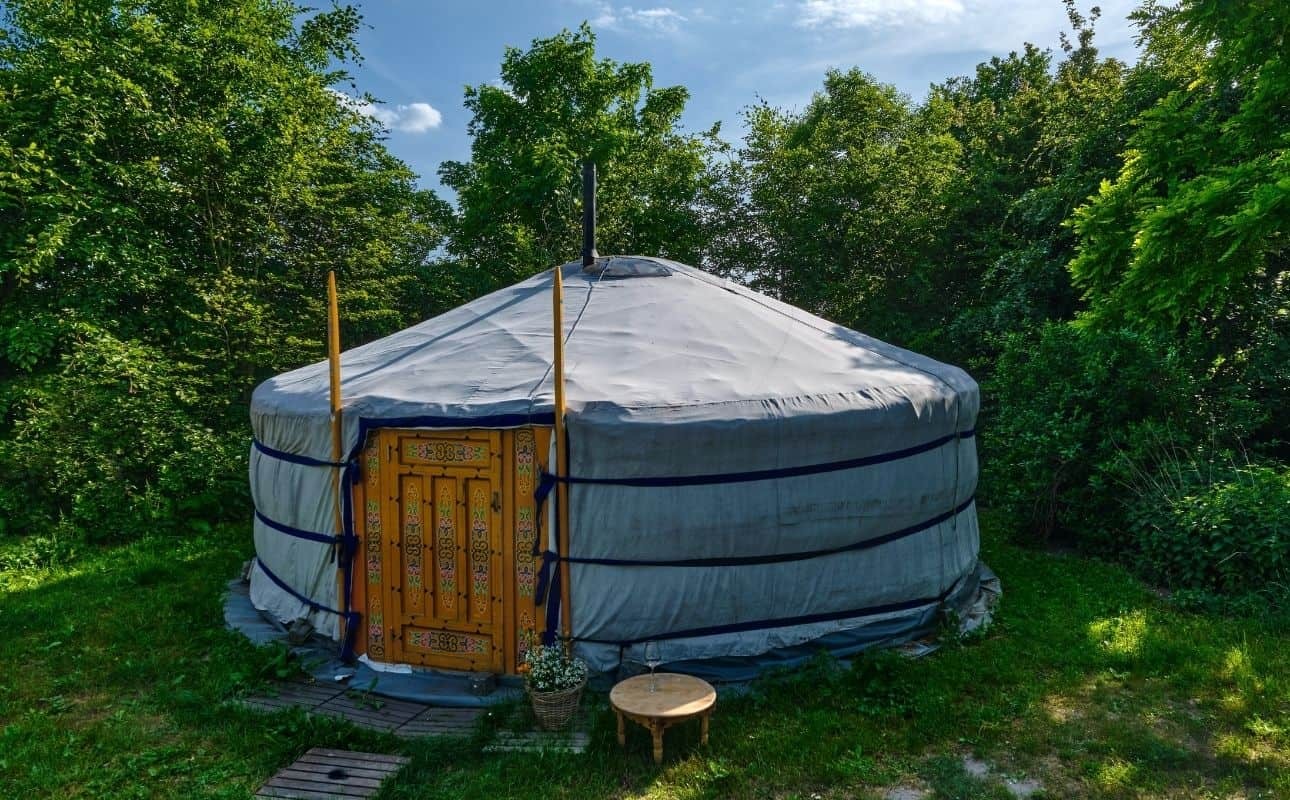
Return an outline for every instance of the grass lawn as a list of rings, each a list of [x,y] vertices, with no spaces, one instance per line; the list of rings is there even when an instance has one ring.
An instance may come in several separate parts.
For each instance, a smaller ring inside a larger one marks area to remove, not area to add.
[[[242,528],[224,528],[183,541],[151,540],[86,553],[65,568],[0,572],[0,797],[246,797],[268,776],[313,745],[408,754],[413,762],[382,793],[383,798],[626,797],[877,797],[889,787],[921,788],[943,798],[1009,798],[1003,779],[1036,778],[1048,797],[1290,797],[1290,634],[1280,625],[1176,611],[1120,568],[1077,557],[1035,552],[1008,543],[998,519],[985,515],[984,557],[1002,578],[1005,595],[996,623],[986,635],[913,662],[889,655],[863,659],[852,670],[821,661],[792,674],[763,680],[745,697],[722,699],[712,722],[712,743],[701,751],[689,726],[669,731],[665,765],[654,768],[645,732],[632,729],[627,753],[616,747],[613,720],[601,698],[587,755],[483,754],[480,741],[403,741],[292,713],[263,716],[226,703],[288,668],[273,651],[258,651],[222,626],[221,592],[250,551],[250,537]],[[965,755],[991,766],[984,779],[964,770]]]

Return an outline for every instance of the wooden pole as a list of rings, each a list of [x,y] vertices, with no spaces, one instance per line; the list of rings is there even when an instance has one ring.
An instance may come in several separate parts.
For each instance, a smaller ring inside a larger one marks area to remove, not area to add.
[[[328,353],[330,372],[330,403],[332,434],[332,461],[339,463],[342,457],[342,436],[341,425],[342,403],[340,381],[340,342],[337,287],[334,270],[328,272]]]
[[[562,314],[563,289],[561,268],[556,266],[553,275],[553,326],[554,434],[556,454],[556,474],[561,477],[568,475],[568,457],[565,428],[564,361],[564,344]],[[558,548],[562,559],[559,563],[561,578],[561,624],[563,636],[567,650],[572,648],[569,563],[564,559],[569,553],[568,484],[559,480],[556,487],[556,510],[559,532]]]
[[[332,446],[331,450],[333,463],[339,464],[343,459],[342,426],[342,402],[340,382],[340,339],[337,290],[335,271],[328,271],[328,355],[330,379],[330,413]],[[334,507],[335,531],[339,537],[343,532],[343,521],[341,492],[345,490],[343,478],[343,469],[334,466],[336,493]],[[343,609],[348,598],[344,597],[345,587],[343,572],[338,570],[338,590]],[[345,630],[346,620],[343,616],[340,621],[342,641],[349,633]]]

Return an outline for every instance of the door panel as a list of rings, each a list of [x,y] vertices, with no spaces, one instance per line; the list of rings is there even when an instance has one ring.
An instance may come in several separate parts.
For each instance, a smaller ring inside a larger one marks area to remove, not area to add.
[[[458,502],[458,478],[444,476],[434,479],[435,538],[434,542],[435,554],[434,560],[437,591],[435,591],[434,614],[438,619],[451,620],[456,619],[458,592],[457,584],[460,524]]]
[[[399,490],[397,502],[401,510],[401,547],[398,554],[403,567],[402,582],[403,613],[420,615],[425,609],[424,586],[424,520],[425,516],[424,483],[422,476],[413,474],[399,475]]]
[[[385,616],[394,623],[389,648],[393,661],[479,671],[501,671],[505,663],[501,528],[501,455],[498,431],[437,432],[387,431],[380,434],[393,493],[387,500],[385,512],[399,521],[399,537],[387,543],[384,563],[400,565],[399,573],[390,576]]]

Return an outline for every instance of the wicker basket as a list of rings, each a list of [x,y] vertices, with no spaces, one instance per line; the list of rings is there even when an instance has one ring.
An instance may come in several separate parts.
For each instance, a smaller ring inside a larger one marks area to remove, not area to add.
[[[569,689],[551,692],[541,692],[528,688],[534,714],[539,724],[543,729],[552,731],[561,730],[568,726],[578,708],[583,691],[586,685],[586,677],[578,685]]]

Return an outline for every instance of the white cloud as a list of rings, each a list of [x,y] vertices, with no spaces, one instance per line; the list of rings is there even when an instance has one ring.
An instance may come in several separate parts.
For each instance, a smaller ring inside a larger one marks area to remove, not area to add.
[[[679,31],[682,23],[688,21],[687,17],[669,7],[635,8],[631,6],[614,7],[608,4],[601,4],[598,15],[592,22],[593,27],[597,27],[620,31],[630,29],[642,30],[647,32],[663,34],[671,34]]]
[[[414,133],[420,133],[438,127],[442,121],[442,116],[440,112],[428,103],[420,102],[414,102],[409,104],[396,106],[395,111],[399,118],[390,126],[399,130]]]
[[[907,24],[937,24],[952,21],[962,16],[965,10],[962,0],[802,0],[798,8],[799,15],[797,21],[798,26],[813,28],[866,28],[896,26]]]
[[[421,102],[393,105],[376,105],[362,98],[355,98],[332,88],[332,93],[348,108],[378,121],[390,130],[411,133],[423,133],[440,126],[442,119],[441,113],[428,103]]]

